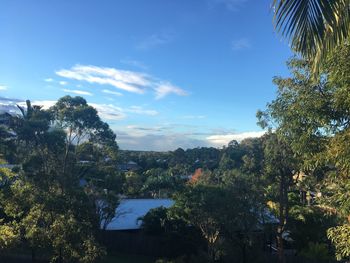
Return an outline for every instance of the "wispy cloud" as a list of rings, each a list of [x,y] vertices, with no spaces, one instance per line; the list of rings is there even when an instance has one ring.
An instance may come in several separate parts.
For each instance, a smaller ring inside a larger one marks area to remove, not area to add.
[[[202,115],[186,115],[181,118],[186,119],[202,119],[206,118],[206,116]]]
[[[212,7],[216,5],[222,5],[227,9],[230,11],[237,11],[249,0],[208,0],[208,3],[210,7]]]
[[[126,118],[126,114],[123,112],[122,108],[109,104],[105,104],[89,103],[89,104],[97,110],[99,115],[102,119],[109,120],[120,120]]]
[[[87,103],[96,109],[97,110],[100,117],[106,120],[120,120],[125,118],[127,116],[123,112],[121,108],[111,105],[102,104],[94,103]],[[47,109],[54,105],[57,101],[51,100],[35,100],[37,101],[32,101],[32,105],[38,105],[43,107],[43,109]],[[25,102],[23,102],[17,103],[22,106],[26,106]]]
[[[155,89],[156,97],[154,98],[159,99],[160,99],[168,95],[169,94],[173,93],[180,96],[184,96],[188,95],[188,93],[182,89],[178,87],[177,87],[172,84],[168,82],[166,82],[159,84]]]
[[[122,96],[123,94],[119,92],[106,89],[103,89],[102,92],[104,93],[111,94],[117,96]]]
[[[121,63],[144,70],[148,69],[148,65],[147,67],[143,62],[137,60],[129,59],[124,59],[119,61],[121,62]]]
[[[7,86],[3,85],[0,85],[0,91],[4,91],[7,90]]]
[[[154,126],[150,127],[150,126],[147,127],[135,125],[129,125],[125,127],[132,132],[132,134],[136,136],[136,135],[143,136],[147,134],[147,132],[158,133],[158,132],[162,132],[170,129],[168,128],[170,127],[162,126]]]
[[[67,85],[69,83],[65,81],[59,81],[59,84],[63,86]]]
[[[51,82],[55,81],[51,78],[47,78],[43,80],[46,82]]]
[[[220,146],[227,145],[230,141],[234,140],[241,141],[247,138],[261,137],[261,136],[265,134],[265,131],[250,131],[252,132],[247,132],[231,134],[224,134],[212,135],[205,138],[213,145]]]
[[[171,34],[167,33],[163,33],[159,34],[153,34],[147,37],[136,45],[136,48],[140,50],[147,50],[163,45],[172,41],[174,37]]]
[[[83,95],[92,96],[93,94],[87,91],[80,90],[66,89],[62,89],[62,91],[69,93],[80,95]]]
[[[127,113],[137,114],[142,115],[153,116],[158,114],[158,112],[154,110],[146,109],[143,108],[139,106],[133,106],[124,108],[115,106],[116,105],[110,104],[88,103],[90,105],[95,108],[98,112],[99,116],[103,119],[108,120],[119,120],[123,119],[127,117]],[[47,109],[54,105],[57,102],[53,100],[35,100],[37,101],[32,101],[32,105],[37,105],[41,106],[45,109]],[[23,106],[27,106],[25,102],[20,100],[17,100],[19,105]],[[11,104],[8,99],[7,101],[3,103],[4,105]],[[0,106],[1,104],[1,97],[0,99]]]
[[[182,96],[189,94],[186,91],[176,86],[169,82],[161,80],[148,74],[139,72],[122,70],[114,68],[100,67],[88,65],[76,65],[69,69],[63,69],[55,72],[58,76],[70,79],[103,85],[109,85],[122,90],[134,93],[141,94],[145,93],[148,90],[153,90],[156,99],[162,98],[171,93]]]
[[[252,45],[250,41],[246,38],[242,38],[234,40],[231,42],[231,46],[232,50],[237,51],[251,48]]]
[[[105,84],[110,85],[123,90],[140,94],[144,93],[144,89],[142,87],[150,85],[150,82],[145,74],[111,68],[92,66],[76,65],[69,69],[63,69],[56,72],[56,74],[62,77],[75,80],[86,81],[90,83]]]
[[[156,110],[152,110],[144,109],[143,107],[139,106],[131,106],[131,107],[124,110],[127,112],[133,113],[137,114],[153,116],[158,115],[158,112]]]

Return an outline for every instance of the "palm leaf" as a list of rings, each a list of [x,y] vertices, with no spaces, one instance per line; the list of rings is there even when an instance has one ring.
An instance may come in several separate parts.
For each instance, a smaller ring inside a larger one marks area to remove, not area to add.
[[[291,43],[292,47],[296,52],[301,54],[305,58],[313,62],[313,66],[315,73],[319,70],[322,61],[336,46],[344,42],[348,37],[350,33],[350,0],[273,0],[274,16],[273,20],[277,32],[278,32]]]

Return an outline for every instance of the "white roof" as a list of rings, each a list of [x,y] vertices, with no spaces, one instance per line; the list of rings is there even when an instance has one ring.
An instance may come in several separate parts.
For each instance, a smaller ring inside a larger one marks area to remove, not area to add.
[[[171,199],[123,199],[120,203],[116,210],[116,215],[108,225],[106,230],[125,230],[140,229],[142,223],[141,220],[137,220],[141,217],[147,214],[149,210],[155,208],[163,206],[167,208],[171,207],[175,202]]]

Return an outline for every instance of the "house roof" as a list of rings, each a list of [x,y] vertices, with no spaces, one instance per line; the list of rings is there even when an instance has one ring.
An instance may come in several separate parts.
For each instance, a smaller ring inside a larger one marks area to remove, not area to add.
[[[108,225],[106,230],[131,230],[140,229],[142,222],[138,219],[148,213],[151,209],[163,206],[167,208],[172,206],[175,202],[171,199],[123,199],[120,203],[116,210],[116,215]]]

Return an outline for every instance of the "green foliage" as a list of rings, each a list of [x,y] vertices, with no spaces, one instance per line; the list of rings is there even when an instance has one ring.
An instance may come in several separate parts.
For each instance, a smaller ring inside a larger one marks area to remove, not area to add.
[[[350,244],[349,240],[350,234],[350,227],[349,223],[344,225],[335,227],[329,229],[327,233],[328,237],[332,242],[334,245],[336,249],[336,256],[338,260],[345,259],[349,259],[350,257]]]
[[[144,180],[144,179],[139,173],[131,171],[127,171],[129,172],[125,173],[125,178],[124,191],[128,196],[133,197],[137,196],[141,196],[141,190],[143,186]]]
[[[312,61],[315,73],[319,73],[320,65],[326,58],[338,45],[346,43],[350,32],[350,15],[349,6],[350,4],[348,0],[338,0],[334,1],[320,0],[315,1],[301,0],[273,0],[274,16],[274,23],[277,30],[283,36],[290,41],[294,50],[300,53],[304,58]]]
[[[350,125],[348,110],[350,105],[349,101],[350,65],[349,61],[350,47],[347,43],[334,49],[332,53],[329,53],[322,66],[322,73],[317,80],[312,77],[312,65],[303,60],[293,59],[288,62],[291,73],[291,77],[285,78],[277,77],[274,81],[278,88],[278,93],[276,99],[268,104],[267,111],[257,113],[261,125],[275,130],[279,140],[284,141],[290,148],[298,164],[298,168],[306,174],[307,179],[297,183],[293,188],[303,192],[320,192],[320,196],[314,202],[321,204],[325,211],[336,214],[339,218],[337,224],[346,222],[350,212],[349,189],[350,153],[348,148]],[[347,224],[329,229],[328,234],[335,246],[338,257],[346,255],[346,251],[350,238],[346,230],[336,239],[337,229],[346,229]],[[319,223],[322,228],[321,234],[325,231],[323,227],[333,227],[335,222],[327,222],[327,217],[320,215],[325,221]],[[317,220],[312,219],[310,213],[298,214],[311,224],[317,224]],[[303,227],[300,220],[296,218],[296,226]],[[313,236],[318,237],[317,229],[313,229]],[[310,226],[310,231],[314,228]],[[313,242],[318,241],[313,238]]]
[[[240,245],[245,244],[243,240],[250,240],[249,236],[258,226],[258,221],[260,208],[260,204],[258,194],[253,188],[250,181],[244,176],[231,176],[226,179],[223,185],[210,185],[199,182],[186,188],[175,197],[176,202],[174,206],[171,210],[173,217],[181,218],[189,224],[198,228],[207,242],[208,252],[209,259],[218,259],[220,256],[224,238]]]
[[[309,242],[307,248],[303,249],[300,254],[302,256],[307,259],[323,261],[331,260],[332,258],[329,254],[327,244],[323,243],[317,243]]]
[[[15,223],[3,223],[3,220],[0,220],[0,249],[2,249],[12,247],[16,245],[20,242],[20,237],[19,228],[17,224]]]
[[[32,105],[27,100],[27,109],[20,108],[23,116],[14,116],[9,119],[7,129],[15,136],[13,142],[15,158],[19,167],[15,176],[2,168],[0,174],[0,210],[3,215],[2,223],[0,227],[2,233],[1,246],[8,247],[15,242],[22,242],[34,251],[39,249],[51,252],[51,262],[61,261],[70,262],[93,262],[98,258],[104,255],[104,250],[96,241],[95,236],[100,227],[102,222],[108,222],[114,217],[115,209],[119,202],[119,194],[122,188],[123,178],[114,167],[118,148],[115,140],[115,136],[108,126],[100,120],[95,109],[89,106],[83,98],[66,96],[62,98],[48,111]],[[85,184],[80,184],[81,179],[85,180]]]
[[[290,219],[288,223],[289,228],[291,232],[291,238],[294,240],[295,248],[304,253],[310,253],[309,258],[311,255],[318,247],[321,249],[322,246],[326,246],[326,255],[330,256],[327,245],[328,244],[327,235],[327,229],[337,225],[337,219],[335,215],[329,213],[323,209],[317,206],[309,206],[295,205],[290,208]]]
[[[150,210],[145,216],[141,218],[142,222],[142,227],[145,232],[149,234],[155,234],[155,235],[163,233],[165,230],[165,224],[168,218],[167,217],[167,209],[163,207],[158,207],[160,208],[155,208]]]

